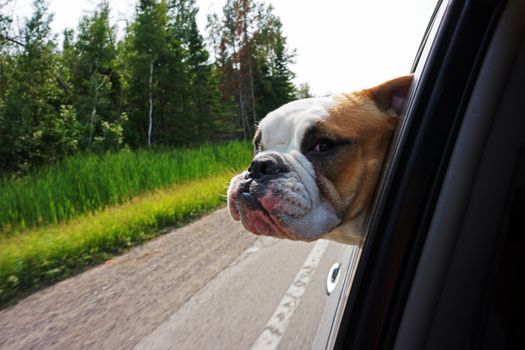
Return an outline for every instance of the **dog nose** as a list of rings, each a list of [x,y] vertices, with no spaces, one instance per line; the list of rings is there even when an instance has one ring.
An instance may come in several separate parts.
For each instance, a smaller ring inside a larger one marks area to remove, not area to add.
[[[287,172],[287,168],[283,161],[272,157],[261,157],[263,158],[254,159],[250,165],[248,169],[249,175],[250,178],[257,179],[262,177],[266,175],[276,175],[283,172]]]

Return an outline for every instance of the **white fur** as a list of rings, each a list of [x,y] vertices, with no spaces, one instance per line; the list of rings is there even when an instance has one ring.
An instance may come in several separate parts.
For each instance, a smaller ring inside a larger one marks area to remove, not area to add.
[[[269,113],[259,124],[259,128],[262,132],[262,142],[265,150],[281,152],[289,152],[293,150],[300,152],[300,146],[307,128],[317,121],[328,116],[330,107],[335,103],[333,97],[323,97],[321,98],[313,98],[303,99],[291,102]]]
[[[287,164],[291,165],[298,176],[300,181],[303,186],[299,187],[305,190],[311,202],[309,209],[304,215],[291,221],[290,225],[295,232],[299,232],[309,239],[316,239],[332,229],[341,222],[341,218],[337,216],[336,212],[328,202],[321,200],[320,193],[315,180],[315,172],[310,162],[304,155],[294,150],[292,150],[282,155],[287,159]]]

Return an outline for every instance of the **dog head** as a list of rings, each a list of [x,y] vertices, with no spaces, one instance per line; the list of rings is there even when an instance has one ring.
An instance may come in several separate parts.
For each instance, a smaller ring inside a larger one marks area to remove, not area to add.
[[[310,241],[322,238],[334,239],[346,243],[359,243],[363,220],[367,213],[373,192],[394,130],[412,79],[410,75],[388,81],[370,89],[329,97],[304,99],[289,103],[268,114],[260,123],[254,138],[255,155],[248,169],[232,179],[228,191],[228,205],[231,216],[242,223],[246,229],[256,234],[299,240]]]

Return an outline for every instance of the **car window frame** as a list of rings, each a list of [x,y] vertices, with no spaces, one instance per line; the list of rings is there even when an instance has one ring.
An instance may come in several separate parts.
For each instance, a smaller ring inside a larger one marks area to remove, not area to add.
[[[434,16],[434,23],[438,25],[435,37],[428,36],[424,46],[429,48],[427,57],[423,57],[424,48],[416,61],[416,78],[414,92],[408,106],[407,118],[403,123],[392,148],[395,149],[377,196],[379,209],[372,214],[368,224],[368,233],[355,274],[344,280],[347,286],[351,286],[346,303],[340,306],[343,311],[339,322],[326,348],[387,348],[392,345],[416,265],[449,159],[452,147],[478,70],[486,48],[486,39],[491,35],[503,1],[472,1],[468,2],[451,0],[439,3],[444,12],[442,17]],[[414,176],[429,171],[432,175],[422,180]]]
[[[519,187],[523,188],[525,161],[523,149],[525,124],[521,117],[525,106],[520,94],[523,90],[525,46],[523,41],[525,26],[520,15],[525,8],[525,3],[509,0],[497,9],[501,14],[490,42],[466,110],[435,211],[400,324],[395,344],[397,349],[420,349],[424,347],[451,348],[500,348],[503,344],[496,345],[498,341],[508,341],[494,312],[495,286],[501,286],[501,281],[496,278],[500,267],[504,244],[513,244],[508,241],[508,226],[513,206],[513,197]]]
[[[389,173],[393,168],[395,163],[399,161],[396,157],[402,145],[403,136],[406,131],[410,118],[407,118],[412,104],[416,96],[418,83],[424,64],[429,58],[431,47],[428,43],[432,43],[437,34],[445,13],[444,0],[438,0],[430,18],[415,56],[410,73],[414,74],[414,81],[408,94],[407,103],[401,117],[400,127],[396,129],[391,146],[385,160],[385,163],[374,194],[371,206],[371,213],[378,213],[384,201],[384,194],[388,185]],[[334,348],[343,316],[361,257],[363,248],[354,246],[349,248],[341,258],[341,269],[344,273],[337,289],[333,292],[334,296],[328,301],[314,344],[313,348],[318,349],[323,348],[330,349]],[[367,217],[364,225],[365,239],[369,231],[373,214]]]

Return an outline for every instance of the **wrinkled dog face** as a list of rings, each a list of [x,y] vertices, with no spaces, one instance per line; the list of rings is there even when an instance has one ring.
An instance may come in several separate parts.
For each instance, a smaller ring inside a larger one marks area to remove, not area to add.
[[[367,90],[332,97],[305,99],[289,103],[270,113],[261,121],[254,139],[255,155],[249,169],[232,178],[228,191],[228,207],[233,218],[241,221],[246,229],[256,234],[299,240],[311,241],[323,237],[349,243],[357,243],[361,235],[360,226],[367,212],[369,204],[387,149],[412,78],[406,75]]]

